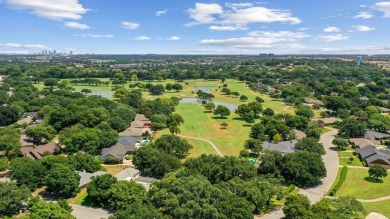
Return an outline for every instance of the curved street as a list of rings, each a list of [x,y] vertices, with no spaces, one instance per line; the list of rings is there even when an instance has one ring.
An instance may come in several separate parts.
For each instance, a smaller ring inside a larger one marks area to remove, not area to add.
[[[326,154],[322,156],[327,172],[327,176],[323,179],[321,181],[319,185],[310,188],[306,188],[300,189],[299,193],[307,196],[312,204],[318,202],[324,197],[331,187],[337,176],[338,172],[339,164],[339,160],[337,152],[331,149],[335,146],[331,143],[339,131],[332,128],[332,131],[322,134],[320,138],[320,143],[323,143]],[[282,208],[277,210],[269,213],[260,218],[264,219],[279,219],[284,217],[283,213]]]

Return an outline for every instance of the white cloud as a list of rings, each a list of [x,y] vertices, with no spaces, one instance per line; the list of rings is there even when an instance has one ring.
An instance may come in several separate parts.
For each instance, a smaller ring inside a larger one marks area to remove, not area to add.
[[[301,28],[299,28],[298,31],[304,31],[309,29],[310,28],[303,27]]]
[[[81,37],[85,37],[98,38],[113,38],[114,36],[115,35],[107,34],[79,34],[81,35],[79,35],[77,34],[73,36]]]
[[[367,26],[359,25],[355,26],[352,26],[352,32],[363,32],[372,31],[376,29],[377,28]]]
[[[223,10],[221,5],[214,3],[209,4],[203,3],[196,3],[194,8],[188,9],[187,11],[192,19],[196,21],[188,23],[187,22],[187,26],[190,26],[200,24],[206,24],[213,23],[217,20],[216,19],[213,15],[223,14]]]
[[[166,8],[165,10],[161,10],[156,12],[156,16],[161,16],[166,14],[167,12]]]
[[[340,29],[337,27],[328,27],[323,30],[325,32],[340,32]]]
[[[122,28],[126,29],[135,30],[133,29],[138,29],[140,25],[137,23],[132,22],[128,21],[122,21],[121,24],[122,24]]]
[[[85,14],[88,10],[81,5],[78,0],[4,0],[12,9],[19,11],[26,11],[37,16],[54,20],[60,20],[69,19],[76,20],[81,19],[83,14]]]
[[[358,45],[360,46],[344,47],[338,47],[340,48],[334,47],[330,48],[326,47],[322,48],[318,48],[302,50],[299,52],[308,53],[313,53],[334,54],[379,54],[388,53],[390,50],[390,46],[382,45],[374,45],[366,46]]]
[[[48,48],[48,47],[41,44],[24,44],[26,45],[15,43],[8,43],[4,44],[0,44],[0,47],[15,48],[32,49],[43,49]]]
[[[355,16],[353,18],[368,19],[372,18],[373,16],[374,15],[370,12],[360,12]]]
[[[345,35],[341,34],[334,34],[330,35],[321,35],[317,36],[314,40],[316,41],[327,42],[339,41],[343,40],[347,40],[349,37]]]
[[[83,30],[90,29],[90,27],[88,25],[79,23],[77,22],[65,22],[64,24],[65,26],[70,28],[73,29],[78,29]]]
[[[0,54],[16,55],[25,55],[31,53],[27,51],[0,51]]]
[[[151,38],[147,36],[139,36],[132,39],[135,39],[133,40],[144,41],[152,39]]]
[[[302,32],[281,31],[277,32],[269,31],[254,31],[248,33],[248,36],[244,37],[231,38],[223,39],[205,39],[198,42],[202,45],[223,46],[227,47],[240,48],[252,49],[265,48],[278,48],[276,49],[287,48],[289,49],[294,48],[300,48],[305,47],[302,45],[296,42],[300,39],[304,39],[310,36]]]
[[[243,30],[247,30],[248,28],[244,26],[224,26],[226,25],[220,26],[216,26],[214,25],[209,27],[210,30],[219,31],[232,31]]]
[[[232,31],[234,29],[231,27],[245,27],[251,23],[269,23],[278,22],[294,24],[298,24],[302,22],[299,18],[292,16],[292,14],[289,10],[275,9],[271,9],[264,7],[256,6],[252,3],[229,3],[225,4],[226,10],[219,4],[215,3],[206,4],[204,3],[196,3],[195,7],[187,10],[190,16],[194,21],[187,23],[186,26],[189,26],[203,24],[219,24],[217,25],[213,25],[208,29],[220,30],[224,30],[224,29]],[[241,30],[243,28],[236,28],[237,30]]]
[[[181,39],[181,38],[177,36],[172,36],[168,38],[165,40],[176,41]]]
[[[376,3],[376,4],[372,6],[372,8],[380,12],[383,12],[384,13],[384,17],[386,18],[390,18],[390,2],[380,2]]]

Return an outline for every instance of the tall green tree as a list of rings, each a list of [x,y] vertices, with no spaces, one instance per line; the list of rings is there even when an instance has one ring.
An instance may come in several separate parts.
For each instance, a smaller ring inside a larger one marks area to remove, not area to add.
[[[31,195],[31,193],[28,187],[24,185],[23,185],[19,187],[13,182],[0,182],[0,198],[1,196],[0,205],[0,216],[10,215],[16,212],[18,212],[23,203],[27,201]]]
[[[61,198],[68,198],[73,197],[80,191],[79,184],[80,176],[74,170],[67,166],[55,166],[53,169],[48,172],[46,179],[47,191]]]

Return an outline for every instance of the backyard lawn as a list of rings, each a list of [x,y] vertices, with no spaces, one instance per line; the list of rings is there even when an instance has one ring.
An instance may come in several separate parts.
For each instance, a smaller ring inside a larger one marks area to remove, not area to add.
[[[357,169],[349,168],[348,171],[347,176],[345,181],[337,193],[339,197],[340,196],[351,196],[355,197],[359,199],[373,199],[381,197],[390,195],[390,189],[389,191],[390,183],[390,176],[383,178],[383,183],[375,183],[367,181],[363,178],[368,177],[368,169]]]

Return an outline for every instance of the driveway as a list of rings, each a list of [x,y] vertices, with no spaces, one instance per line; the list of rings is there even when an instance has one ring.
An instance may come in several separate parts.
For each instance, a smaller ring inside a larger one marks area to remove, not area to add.
[[[334,145],[332,143],[333,139],[334,139],[338,132],[337,130],[332,130],[332,131],[325,133],[320,137],[320,141],[324,146],[326,154],[322,156],[327,172],[327,176],[323,179],[321,181],[318,185],[308,188],[300,189],[299,193],[307,196],[312,204],[317,202],[321,200],[330,189],[337,176],[338,171],[339,167],[339,160],[337,152],[331,149]],[[263,219],[279,219],[284,217],[283,213],[282,208],[274,211],[261,217]]]
[[[78,219],[100,219],[102,218],[107,219],[112,214],[107,211],[99,208],[94,208],[86,207],[79,205],[69,204],[71,205],[73,209],[72,214],[74,216]]]

